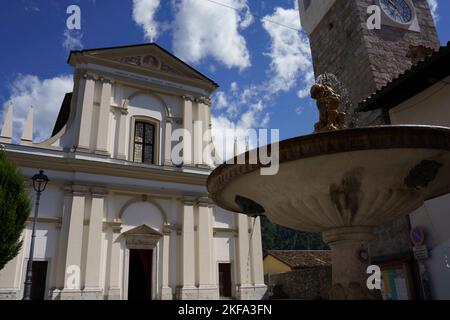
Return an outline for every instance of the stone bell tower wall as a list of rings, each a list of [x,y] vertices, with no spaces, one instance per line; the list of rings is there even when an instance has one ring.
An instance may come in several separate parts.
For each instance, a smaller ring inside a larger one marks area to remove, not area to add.
[[[373,0],[338,1],[334,3],[309,35],[314,67],[314,71],[316,76],[326,72],[335,74],[347,89],[355,109],[358,103],[385,85],[400,74],[411,67],[411,59],[408,55],[411,46],[423,46],[437,49],[439,45],[439,40],[430,10],[426,0],[414,0],[420,32],[389,26],[382,24],[379,30],[368,30],[367,25],[368,17],[367,8],[375,3]],[[386,123],[383,116],[375,113],[360,114],[360,126]],[[303,15],[308,14],[307,10]]]

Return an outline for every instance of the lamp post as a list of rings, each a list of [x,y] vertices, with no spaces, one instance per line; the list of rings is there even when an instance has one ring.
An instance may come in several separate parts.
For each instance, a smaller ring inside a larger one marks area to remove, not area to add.
[[[31,240],[30,249],[29,259],[27,263],[26,277],[24,289],[24,295],[23,300],[31,300],[32,276],[33,255],[34,253],[35,238],[36,226],[38,214],[40,199],[41,194],[45,189],[49,180],[47,176],[45,175],[43,170],[39,170],[39,174],[34,175],[32,178],[33,183],[33,187],[37,194],[36,199],[34,216],[33,223],[32,236]]]

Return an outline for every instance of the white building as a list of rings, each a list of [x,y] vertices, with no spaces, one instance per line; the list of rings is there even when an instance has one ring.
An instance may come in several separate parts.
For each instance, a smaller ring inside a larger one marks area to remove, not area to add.
[[[12,144],[12,105],[6,112],[0,139],[10,159],[14,160],[28,181],[39,169],[43,169],[51,180],[41,199],[34,256],[33,280],[33,297],[50,299],[216,299],[220,297],[242,299],[261,299],[266,291],[263,276],[260,222],[216,208],[208,197],[205,182],[212,168],[204,163],[194,163],[186,157],[182,165],[177,166],[172,163],[171,152],[176,142],[171,141],[172,132],[181,127],[193,132],[194,121],[202,121],[204,132],[210,125],[210,97],[217,87],[215,83],[155,44],[90,50],[70,53],[69,63],[75,69],[73,93],[66,95],[52,137],[46,142],[32,144],[32,110],[25,124],[20,144]],[[21,299],[32,228],[31,217],[23,234],[24,246],[19,255],[0,272],[0,299]],[[195,145],[192,138],[183,140],[184,147]],[[35,193],[30,185],[29,191],[33,201]]]

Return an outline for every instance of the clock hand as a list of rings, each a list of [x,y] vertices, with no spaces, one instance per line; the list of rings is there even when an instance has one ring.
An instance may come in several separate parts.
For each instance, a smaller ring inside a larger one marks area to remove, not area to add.
[[[388,1],[394,8],[396,10],[399,17],[400,18],[402,19],[401,12],[401,11],[397,4],[391,0],[388,0]]]
[[[395,11],[397,9],[395,5],[392,1],[393,0],[387,0],[388,4],[387,7],[390,9],[391,13],[395,13],[391,10],[393,10]]]
[[[400,10],[396,3],[395,4],[392,0],[388,0],[391,5],[399,12],[400,12]]]

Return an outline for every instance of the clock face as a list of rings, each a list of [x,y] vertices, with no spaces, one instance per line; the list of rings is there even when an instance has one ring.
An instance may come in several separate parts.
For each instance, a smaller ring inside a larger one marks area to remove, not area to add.
[[[413,10],[409,4],[406,0],[380,0],[381,7],[386,14],[392,19],[397,22],[405,24],[412,22],[413,18]]]

